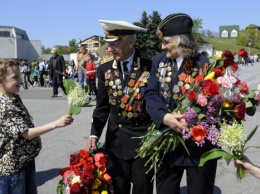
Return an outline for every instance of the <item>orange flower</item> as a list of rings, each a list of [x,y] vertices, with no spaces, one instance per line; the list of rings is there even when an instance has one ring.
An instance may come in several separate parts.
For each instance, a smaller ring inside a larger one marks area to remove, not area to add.
[[[193,138],[193,140],[198,141],[196,142],[201,142],[206,136],[206,130],[202,127],[204,126],[198,125],[197,126],[191,127],[190,130],[192,134]]]
[[[102,175],[102,179],[105,181],[107,182],[105,183],[111,184],[112,182],[111,176],[108,174],[106,173]]]

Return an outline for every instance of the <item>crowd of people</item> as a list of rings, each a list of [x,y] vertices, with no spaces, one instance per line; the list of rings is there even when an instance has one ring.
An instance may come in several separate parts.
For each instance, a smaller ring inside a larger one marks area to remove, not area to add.
[[[196,40],[192,34],[193,21],[190,16],[184,13],[175,13],[169,15],[159,23],[157,30],[157,35],[160,39],[162,44],[162,52],[152,57],[146,53],[139,51],[135,46],[137,31],[144,33],[148,30],[124,21],[99,20],[106,34],[105,41],[109,43],[105,55],[102,59],[96,54],[90,54],[84,46],[80,47],[77,61],[71,60],[67,68],[63,56],[58,54],[56,47],[51,50],[51,57],[49,61],[38,59],[38,64],[32,67],[24,60],[19,67],[15,62],[0,61],[0,97],[3,102],[0,119],[2,126],[0,130],[0,135],[6,135],[5,142],[0,144],[0,173],[0,193],[7,194],[16,192],[12,191],[16,176],[21,176],[22,181],[19,194],[33,194],[37,193],[36,189],[34,160],[41,148],[39,136],[56,128],[67,126],[73,122],[72,116],[66,115],[56,121],[40,127],[34,127],[31,117],[18,95],[19,90],[16,86],[22,83],[24,89],[28,89],[28,84],[34,85],[38,83],[40,87],[44,87],[45,78],[52,82],[53,91],[52,98],[57,97],[59,88],[66,94],[63,84],[63,78],[74,80],[77,76],[78,85],[83,88],[86,83],[90,88],[90,95],[96,95],[96,106],[92,115],[91,129],[87,143],[88,150],[96,150],[99,139],[102,133],[106,133],[106,137],[104,149],[108,156],[108,172],[112,179],[114,194],[143,194],[153,194],[153,184],[152,179],[155,171],[148,171],[149,167],[145,165],[149,158],[136,157],[141,141],[141,137],[145,135],[153,121],[159,130],[167,127],[179,134],[188,126],[182,113],[168,113],[176,108],[176,95],[180,95],[175,86],[178,85],[178,77],[183,71],[183,64],[192,61],[194,65],[200,64],[204,67],[210,62],[205,55],[198,53],[198,46]],[[189,154],[178,144],[175,150],[168,153],[156,171],[156,194],[165,194],[180,193],[180,183],[185,170],[187,177],[187,189],[189,194],[195,194],[202,193],[213,194],[217,167],[217,160],[212,160],[203,166],[199,166],[199,160],[202,154],[212,149],[213,145],[206,145],[202,148],[188,145]],[[251,173],[259,178],[259,170],[245,156],[244,160],[234,160],[235,165],[243,165]],[[15,107],[12,116],[18,120],[13,119],[12,128],[5,118],[10,117],[5,111],[11,98],[15,100]],[[34,81],[31,80],[31,72],[33,72]],[[27,146],[32,146],[33,150],[28,150]],[[6,158],[11,162],[5,164]],[[22,72],[23,84],[20,76]],[[3,149],[7,145],[8,149]]]

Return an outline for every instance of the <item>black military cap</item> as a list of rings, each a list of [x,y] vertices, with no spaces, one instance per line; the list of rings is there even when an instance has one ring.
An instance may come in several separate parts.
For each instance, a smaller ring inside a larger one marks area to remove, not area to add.
[[[176,14],[171,14],[167,16],[164,20],[161,21],[157,29],[157,30],[156,34],[161,38],[165,36],[171,36],[183,34],[191,34],[193,25],[193,22],[190,16],[184,13],[174,13]]]

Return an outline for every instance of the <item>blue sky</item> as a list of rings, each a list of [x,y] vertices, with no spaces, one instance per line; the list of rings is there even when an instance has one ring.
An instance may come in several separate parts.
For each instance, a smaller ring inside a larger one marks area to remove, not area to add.
[[[45,0],[41,1],[37,0],[0,0],[1,11],[0,12],[0,26],[14,26],[26,31],[30,40],[40,40],[45,47],[52,47],[56,45],[68,45],[69,41],[75,38],[78,43],[79,39],[83,40],[93,35],[97,35],[104,36],[103,29],[98,21],[99,19],[110,20],[124,20],[132,23],[140,20],[144,10],[149,16],[154,11],[158,11],[162,19],[171,13],[182,12],[189,14],[193,18],[197,18],[202,19],[203,25],[203,29],[218,32],[219,26],[224,25],[239,25],[240,29],[244,29],[247,25],[251,24],[260,25],[260,0],[254,0],[241,1],[237,0],[220,0],[216,1],[204,0],[118,0],[112,0],[108,1],[104,0]]]

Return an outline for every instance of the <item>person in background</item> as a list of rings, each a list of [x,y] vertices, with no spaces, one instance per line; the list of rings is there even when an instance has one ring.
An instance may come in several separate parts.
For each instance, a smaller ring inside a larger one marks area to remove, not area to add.
[[[73,118],[69,115],[65,115],[58,119],[50,123],[41,126],[35,127],[31,116],[17,93],[19,92],[19,86],[22,82],[20,75],[19,64],[11,60],[0,59],[0,99],[1,103],[0,110],[0,121],[1,125],[0,130],[0,135],[1,139],[0,144],[0,194],[37,194],[35,160],[41,149],[41,142],[40,135],[47,133],[57,128],[64,127],[71,124],[73,122]]]
[[[74,81],[75,69],[75,63],[73,59],[72,58],[68,67],[69,69],[68,70],[68,74],[72,81]]]
[[[93,55],[89,54],[87,54],[85,59],[86,61],[86,65],[85,69],[86,73],[86,82],[89,87],[90,94],[88,95],[92,95],[95,94],[96,97],[97,95],[96,78],[96,68],[95,64],[93,60]]]
[[[112,50],[113,56],[103,60],[97,73],[98,81],[98,93],[96,101],[96,107],[93,112],[91,132],[87,142],[88,150],[97,149],[97,143],[103,131],[106,131],[105,151],[108,153],[108,172],[112,178],[113,189],[115,194],[130,194],[132,184],[132,194],[153,194],[153,185],[152,178],[154,173],[152,170],[147,174],[148,168],[143,165],[147,162],[147,158],[136,158],[137,152],[137,148],[139,148],[141,140],[139,137],[143,136],[147,132],[148,128],[151,124],[151,120],[146,110],[145,103],[143,99],[143,93],[146,88],[149,75],[149,71],[151,67],[151,58],[135,48],[136,36],[136,31],[140,31],[145,32],[145,29],[124,21],[116,21],[100,20],[106,34],[105,41],[107,41]],[[103,130],[107,123],[107,130]]]
[[[193,22],[190,16],[184,13],[175,13],[169,15],[159,23],[157,30],[157,36],[161,39],[163,52],[153,57],[153,64],[144,99],[145,99],[147,109],[151,118],[156,125],[157,129],[161,130],[168,127],[181,135],[183,129],[187,129],[187,124],[182,115],[169,113],[176,109],[176,99],[181,97],[181,86],[189,84],[179,80],[179,74],[184,73],[190,75],[196,72],[199,67],[209,64],[208,58],[199,53],[197,42],[192,33]],[[157,168],[156,183],[157,194],[180,194],[180,183],[184,172],[186,169],[187,183],[187,193],[192,194],[213,194],[215,178],[216,174],[217,160],[213,160],[201,167],[199,167],[200,156],[214,147],[210,144],[204,144],[203,147],[194,146],[187,143],[186,145],[189,152],[189,156],[181,143],[171,152],[165,155],[162,165]]]
[[[85,47],[86,46],[80,46],[79,53],[77,59],[76,72],[78,75],[78,80],[80,87],[83,87],[84,85],[85,75],[86,77],[85,71],[85,67],[86,63],[85,59],[88,51]]]
[[[51,51],[52,56],[49,61],[49,80],[52,80],[53,90],[53,94],[51,97],[51,98],[56,97],[58,97],[58,87],[60,87],[66,96],[66,92],[63,83],[63,76],[67,75],[65,73],[66,68],[65,65],[65,61],[62,55],[58,55],[57,53],[57,49],[55,48],[54,47]]]
[[[245,168],[246,172],[251,174],[257,178],[260,179],[260,168],[252,163],[248,158],[248,157],[244,155],[242,159],[241,160],[235,159],[234,162],[236,168],[238,166],[236,165],[241,165]]]
[[[45,69],[46,71],[45,66],[45,61],[40,58],[39,59],[39,71],[40,79],[39,77],[40,82],[40,86],[43,87],[44,87],[44,77],[42,77],[46,74]]]
[[[33,87],[38,86],[39,86],[38,77],[39,73],[39,69],[38,65],[35,65],[34,69],[33,70],[34,82]]]
[[[26,63],[26,60],[22,60],[21,67],[20,65],[20,70],[22,74],[23,78],[23,87],[25,90],[28,89],[28,83],[30,79],[29,77],[31,72],[29,65]],[[32,85],[32,83],[30,80],[30,84]]]
[[[93,54],[94,59],[93,59],[97,70],[100,64],[101,58],[97,52],[96,52],[94,53]]]

